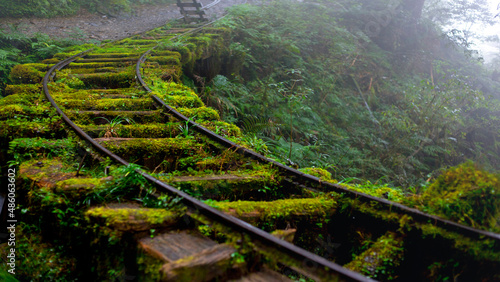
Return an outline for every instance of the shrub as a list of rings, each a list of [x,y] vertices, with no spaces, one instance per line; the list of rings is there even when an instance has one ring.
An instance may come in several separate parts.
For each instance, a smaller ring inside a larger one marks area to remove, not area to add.
[[[11,81],[17,84],[35,84],[40,83],[44,75],[44,73],[28,65],[17,65],[11,70],[10,77]]]
[[[499,230],[499,224],[497,221],[500,215],[500,181],[497,175],[478,169],[473,162],[466,162],[464,164],[448,169],[433,182],[423,194],[422,198],[427,205],[426,209],[430,212],[440,215],[455,221],[475,227],[481,227],[490,230]]]

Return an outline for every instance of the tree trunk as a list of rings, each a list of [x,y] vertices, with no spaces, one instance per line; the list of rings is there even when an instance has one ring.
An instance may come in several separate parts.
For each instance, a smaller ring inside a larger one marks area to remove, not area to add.
[[[426,0],[404,0],[402,4],[403,9],[407,12],[408,12],[413,22],[418,22],[418,20],[420,20],[422,13],[423,8],[425,1]]]

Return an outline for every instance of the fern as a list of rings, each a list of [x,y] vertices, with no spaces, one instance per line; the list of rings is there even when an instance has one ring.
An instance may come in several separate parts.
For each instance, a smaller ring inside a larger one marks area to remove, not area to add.
[[[276,123],[272,119],[267,117],[250,115],[244,118],[241,123],[243,130],[248,133],[252,133],[256,134],[258,133],[263,134],[267,136],[281,135],[281,124]]]

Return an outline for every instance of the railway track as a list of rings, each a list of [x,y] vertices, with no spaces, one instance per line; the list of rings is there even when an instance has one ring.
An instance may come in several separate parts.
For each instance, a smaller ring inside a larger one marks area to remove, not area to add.
[[[37,97],[38,86],[10,87],[11,94],[26,99],[26,104],[40,104],[39,108],[23,109],[22,115],[30,117],[19,124],[18,136],[44,136],[11,141],[11,152],[17,154],[23,190],[19,192],[33,214],[43,222],[47,238],[56,238],[65,243],[81,264],[76,268],[82,277],[96,279],[191,281],[227,280],[250,281],[284,281],[301,278],[322,281],[348,280],[366,281],[365,274],[377,279],[421,280],[442,278],[452,275],[466,280],[499,279],[500,235],[461,225],[388,200],[353,191],[329,181],[327,177],[316,177],[282,165],[238,144],[243,142],[239,128],[221,121],[216,111],[207,107],[193,91],[181,83],[183,74],[193,75],[221,56],[225,30],[208,27],[203,28],[169,25],[149,32],[84,51],[57,55],[43,64],[24,66],[29,70],[44,72],[43,91],[50,106]],[[30,81],[31,77],[19,77],[22,84]]]

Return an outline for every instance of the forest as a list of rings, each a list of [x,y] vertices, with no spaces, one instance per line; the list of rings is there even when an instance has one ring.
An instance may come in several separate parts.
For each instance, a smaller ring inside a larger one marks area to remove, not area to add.
[[[81,101],[59,100],[74,104],[77,115],[85,111],[87,90],[110,94],[125,106],[124,94],[95,82],[123,82],[125,91],[138,91],[127,102],[145,103],[142,98],[153,93],[169,103],[198,105],[180,125],[161,120],[158,124],[144,126],[139,120],[153,117],[134,117],[139,124],[124,116],[100,119],[107,122],[105,130],[95,136],[127,139],[122,128],[134,128],[147,139],[155,139],[149,128],[169,127],[169,146],[185,146],[176,161],[165,158],[158,164],[151,161],[152,173],[170,180],[182,176],[202,186],[209,182],[192,177],[220,178],[233,177],[225,153],[218,159],[201,150],[186,154],[201,138],[189,124],[193,120],[232,141],[297,170],[317,176],[320,184],[343,185],[345,192],[327,192],[325,197],[335,197],[340,215],[324,222],[311,222],[312,229],[328,230],[335,220],[346,216],[346,225],[351,226],[352,210],[364,216],[394,225],[403,236],[396,240],[388,233],[378,238],[398,250],[403,237],[439,238],[428,249],[445,242],[466,250],[475,263],[497,258],[489,255],[488,243],[469,241],[417,225],[411,217],[390,217],[394,203],[497,235],[500,229],[500,69],[500,38],[479,32],[500,23],[499,9],[493,11],[487,0],[327,0],[305,1],[278,0],[253,2],[228,8],[225,15],[200,35],[187,35],[172,41],[158,41],[157,59],[170,63],[143,62],[142,73],[153,91],[145,95],[136,82],[135,65],[124,63],[126,71],[119,73],[110,67],[94,68],[73,74],[71,69],[56,74],[50,89],[86,97]],[[12,25],[0,30],[0,106],[5,107],[5,130],[0,130],[0,141],[7,144],[0,155],[9,159],[3,166],[39,165],[37,157],[51,155],[43,150],[77,151],[80,145],[42,98],[33,102],[25,97],[42,91],[38,84],[52,63],[108,41],[85,40],[85,30],[76,29],[63,38],[39,33],[26,35],[21,26]],[[147,194],[155,192],[135,170],[144,164],[116,168],[107,158],[91,169],[85,166],[87,151],[81,159],[71,160],[77,175],[87,173],[94,178],[82,180],[91,183],[98,192],[83,191],[79,182],[74,180],[80,200],[75,203],[50,191],[28,192],[30,201],[41,201],[40,214],[36,213],[36,204],[21,204],[20,213],[35,223],[22,225],[22,235],[49,230],[42,223],[53,222],[64,234],[83,234],[83,211],[108,197],[119,202],[134,193],[132,186]],[[141,5],[173,3],[173,0],[34,0],[12,1],[1,0],[0,19],[74,17],[83,10],[112,18],[133,16],[133,8]],[[254,170],[275,182],[282,181],[287,184],[265,184],[264,177],[246,181],[257,188],[249,202],[264,198],[262,206],[271,206],[294,193],[287,190],[292,181],[259,163],[241,161],[244,170]],[[34,268],[38,277],[72,277],[71,268],[78,266],[78,260],[62,261],[59,269],[50,269],[39,261],[57,260],[52,251],[39,252],[43,259],[34,259],[31,239],[31,235],[17,246],[31,261],[20,268],[27,276]],[[361,228],[337,240],[358,241],[340,261],[366,261],[362,253],[371,251],[375,238],[387,231],[380,224],[380,234],[366,232],[362,223]],[[445,281],[452,278],[457,265],[469,259],[465,257],[432,263],[419,276]],[[111,61],[137,61],[120,42],[107,53],[93,54],[96,63],[106,54]],[[349,198],[347,190],[374,196],[389,203],[389,212],[378,212],[378,205]],[[147,197],[133,199],[158,209],[176,205],[178,200],[161,195],[157,204]],[[136,52],[156,39],[154,31],[136,38],[127,38],[123,42],[133,43]],[[202,200],[217,209],[234,203],[215,192],[215,198]],[[20,128],[28,120],[48,126],[26,130],[30,138],[11,140],[25,134]],[[351,269],[374,278],[398,279],[389,272],[379,276],[351,265]],[[102,264],[107,276],[116,278],[121,269]],[[497,47],[496,51],[485,55],[479,47],[482,43]],[[99,239],[107,247],[116,243],[108,233]],[[213,237],[221,236],[207,224],[198,226]],[[178,189],[194,197],[205,196],[197,189]],[[135,161],[154,158],[140,150]],[[142,230],[153,239],[157,228],[149,227]],[[276,211],[278,218],[292,209],[284,206]],[[316,199],[320,192],[309,190],[306,198]],[[70,238],[68,242],[84,249],[86,245]],[[311,251],[320,254],[331,248],[322,246]],[[418,246],[405,247],[405,251],[419,253]],[[42,152],[22,151],[32,145]],[[192,28],[177,22],[173,29]],[[219,148],[210,141],[207,152]],[[391,257],[397,259],[401,260],[402,253],[394,252]],[[62,254],[68,250],[62,245],[55,249]],[[157,172],[170,165],[176,170]],[[328,205],[319,212],[337,209]],[[303,242],[314,243],[312,238],[304,237]],[[13,93],[13,89],[24,89],[22,94]],[[194,171],[201,162],[204,171]],[[471,266],[465,277],[477,270]],[[103,104],[102,110],[116,111]],[[158,30],[169,30],[169,23]],[[100,118],[89,118],[89,124]]]
[[[499,55],[486,65],[474,47],[474,42],[486,39],[470,31],[472,25],[491,24],[499,19],[487,9],[485,1],[379,1],[324,1],[301,3],[286,1],[273,1],[263,6],[241,5],[229,9],[227,17],[215,24],[230,30],[231,38],[218,67],[183,79],[196,90],[206,103],[220,111],[225,120],[239,125],[256,149],[270,153],[274,158],[294,167],[319,167],[330,171],[338,181],[372,182],[385,183],[398,187],[417,189],[445,168],[470,160],[490,171],[498,170],[500,165],[499,130],[499,102],[500,96]],[[8,73],[18,63],[37,62],[73,45],[82,44],[78,32],[65,39],[51,38],[43,33],[27,37],[12,25],[10,30],[0,30],[0,80],[2,90],[14,75]],[[47,0],[43,1],[2,1],[2,16],[19,17],[30,15],[47,17],[72,14],[82,7],[97,12],[130,11],[131,5],[149,3],[155,1],[94,1]],[[445,27],[462,18],[467,29],[450,29]]]
[[[397,1],[328,1],[315,3],[273,2],[264,8],[248,5],[234,7],[228,12],[231,16],[218,24],[232,30],[225,76],[217,75],[201,88],[208,103],[223,112],[226,120],[239,124],[258,147],[269,151],[280,160],[299,167],[315,166],[328,169],[338,181],[367,180],[417,189],[441,169],[471,160],[490,170],[499,170],[499,100],[498,58],[488,69],[471,45],[472,35],[456,30],[446,33],[439,23],[459,17],[460,3],[448,3],[451,7],[429,3],[423,6],[424,1],[405,1],[399,5]],[[494,20],[494,15],[487,15],[486,19]]]

